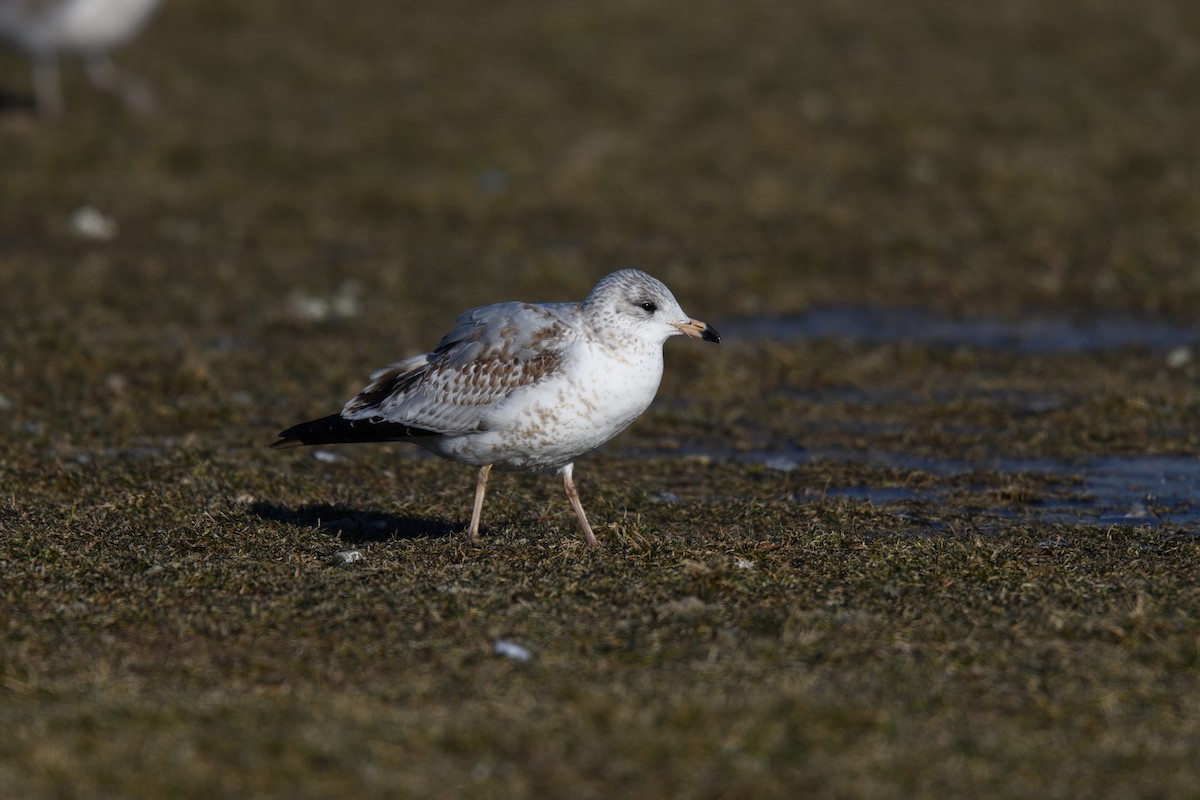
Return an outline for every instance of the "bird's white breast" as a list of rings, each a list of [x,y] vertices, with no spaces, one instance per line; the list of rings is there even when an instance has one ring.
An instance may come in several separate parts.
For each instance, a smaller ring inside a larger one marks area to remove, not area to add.
[[[662,344],[616,352],[599,342],[578,342],[560,372],[536,384],[523,387],[490,411],[480,432],[448,437],[423,445],[444,456],[476,465],[493,464],[506,469],[532,470],[557,468],[612,439],[644,412],[656,394],[663,371]]]

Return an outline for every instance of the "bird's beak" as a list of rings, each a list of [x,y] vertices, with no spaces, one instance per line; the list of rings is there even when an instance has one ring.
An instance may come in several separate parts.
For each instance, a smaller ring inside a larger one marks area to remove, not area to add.
[[[670,323],[682,333],[692,338],[696,338],[715,343],[720,343],[720,336],[714,328],[701,321],[690,319],[685,323]]]

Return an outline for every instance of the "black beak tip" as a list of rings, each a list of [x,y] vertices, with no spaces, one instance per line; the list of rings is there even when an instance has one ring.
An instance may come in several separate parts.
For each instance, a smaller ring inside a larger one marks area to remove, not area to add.
[[[720,343],[721,339],[717,331],[709,325],[703,332],[701,338],[705,341],[716,343]]]

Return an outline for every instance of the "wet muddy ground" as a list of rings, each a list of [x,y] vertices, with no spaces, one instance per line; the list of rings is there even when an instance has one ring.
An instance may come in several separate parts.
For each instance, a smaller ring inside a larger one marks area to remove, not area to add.
[[[48,122],[30,113],[25,64],[0,56],[0,794],[5,797],[236,796],[915,797],[1187,797],[1199,782],[1200,389],[1200,163],[1196,8],[1189,2],[1010,2],[984,12],[940,3],[659,3],[400,6],[259,0],[173,0],[118,60],[154,84],[160,110],[141,118],[64,68],[65,116]],[[722,330],[719,348],[672,340],[659,399],[627,433],[577,464],[576,478],[604,549],[587,552],[557,480],[539,474],[495,477],[479,548],[465,545],[473,471],[399,446],[267,451],[282,427],[339,407],[375,367],[430,346],[462,309],[497,299],[576,300],[606,271],[638,265],[668,282],[688,312]]]

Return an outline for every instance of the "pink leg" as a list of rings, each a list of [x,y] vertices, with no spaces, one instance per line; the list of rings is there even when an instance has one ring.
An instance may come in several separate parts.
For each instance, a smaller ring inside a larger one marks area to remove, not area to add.
[[[38,112],[47,117],[55,117],[61,113],[63,106],[57,59],[50,55],[39,55],[33,57],[32,68],[34,95]]]
[[[564,478],[564,483],[567,495],[574,510],[577,515],[584,537],[588,545],[593,548],[599,547],[599,543],[588,521],[572,478],[573,468],[573,463],[569,463],[562,468],[561,472]]]
[[[468,543],[479,544],[479,529],[482,509],[488,478],[492,465],[485,465],[478,471],[475,497],[472,516],[468,532]]]
[[[118,69],[106,54],[97,54],[85,60],[85,69],[89,78],[95,87],[117,94],[133,112],[145,115],[154,111],[156,104],[154,94],[149,85],[139,78],[130,73]]]

